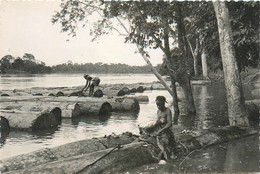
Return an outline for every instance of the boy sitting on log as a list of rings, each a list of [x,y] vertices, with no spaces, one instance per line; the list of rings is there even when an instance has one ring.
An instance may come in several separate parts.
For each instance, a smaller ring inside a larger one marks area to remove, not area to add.
[[[158,109],[157,112],[157,121],[152,126],[144,127],[146,128],[141,128],[140,131],[141,136],[151,137],[155,137],[156,139],[156,144],[159,148],[161,152],[160,152],[157,159],[161,161],[159,163],[163,162],[160,160],[167,160],[175,158],[174,154],[175,146],[176,146],[175,139],[173,132],[171,131],[172,123],[172,114],[170,109],[165,106],[166,100],[167,99],[163,96],[157,96],[156,99],[156,104]]]

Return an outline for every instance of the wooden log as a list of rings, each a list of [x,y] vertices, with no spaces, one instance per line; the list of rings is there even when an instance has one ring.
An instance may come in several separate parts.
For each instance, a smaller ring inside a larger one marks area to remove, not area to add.
[[[129,168],[135,167],[151,163],[156,162],[156,159],[152,157],[153,152],[147,147],[148,145],[142,142],[138,142],[140,143],[127,144],[118,149],[117,147],[108,149],[86,154],[75,156],[62,160],[52,162],[45,164],[39,165],[31,168],[27,168],[22,170],[18,170],[7,172],[7,174],[10,173],[30,174],[35,173],[47,174],[52,173],[61,173],[65,174],[78,173],[116,173],[124,169]]]
[[[135,142],[121,146],[122,147],[114,146],[116,147],[90,153],[80,154],[82,155],[72,156],[64,159],[58,160],[52,160],[54,161],[32,167],[25,167],[25,169],[7,172],[6,174],[11,173],[27,174],[34,173],[102,173],[117,173],[127,169],[128,168],[133,168],[138,166],[152,163],[157,162],[156,157],[158,153],[158,148],[145,141]],[[252,135],[257,133],[259,131],[248,128],[230,127],[224,127],[222,128],[213,128],[209,130],[205,130],[202,132],[191,131],[188,133],[178,133],[178,136],[176,136],[177,142],[181,142],[178,146],[179,152],[177,157],[184,157],[192,151],[192,150],[204,148],[208,146],[227,141],[243,137]],[[9,168],[5,166],[3,162],[1,167],[5,170]],[[57,158],[54,153],[53,157]]]
[[[38,100],[32,101],[34,100],[31,100],[27,101],[16,101],[2,102],[0,106],[0,110],[6,110],[13,111],[11,110],[18,111],[16,110],[23,112],[47,112],[57,112],[57,114],[53,114],[57,116],[57,120],[61,120],[60,115],[63,117],[71,117],[72,113],[72,111],[76,102],[72,101],[73,102],[60,102],[42,101]],[[58,113],[61,112],[60,114]]]
[[[1,110],[0,113],[0,115],[8,120],[10,128],[13,129],[32,130],[42,129],[46,129],[54,127],[56,127],[60,124],[60,120],[61,116],[55,115],[54,114],[59,112],[55,111],[54,113],[50,112],[28,112],[16,111],[12,110],[12,111],[5,110]]]
[[[133,99],[135,99],[139,102],[145,102],[143,103],[149,102],[149,97],[146,95],[128,95],[130,96],[117,97],[116,100],[120,100],[121,99],[122,100],[126,98]]]
[[[117,96],[122,96],[130,94],[130,89],[126,87],[122,88],[117,94]]]
[[[116,100],[112,102],[110,102],[110,103],[112,107],[112,111],[117,112],[124,112],[129,111],[137,113],[140,111],[140,107],[139,103],[137,99],[128,98],[124,98],[121,102],[121,100]]]
[[[72,117],[76,117],[84,115],[94,115],[99,116],[104,115],[109,115],[112,110],[112,105],[111,107],[110,103],[101,101],[88,101],[84,102],[79,102],[75,104],[72,114]]]
[[[71,157],[76,156],[107,149],[117,146],[119,144],[121,145],[128,144],[134,141],[139,137],[130,133],[124,133],[120,135],[111,135],[100,138],[96,138],[83,140],[66,144],[56,147],[50,148],[46,148],[32,152],[5,159],[0,162],[1,166],[0,168],[2,172],[12,171],[31,167],[59,160],[62,160]]]
[[[10,129],[9,122],[5,117],[0,116],[1,120],[1,125],[0,129],[1,127],[0,131],[1,129],[1,135],[2,133],[2,132],[7,131],[11,130]]]

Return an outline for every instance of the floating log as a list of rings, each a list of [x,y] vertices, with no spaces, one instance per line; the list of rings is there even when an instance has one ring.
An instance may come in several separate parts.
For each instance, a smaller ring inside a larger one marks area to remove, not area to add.
[[[91,97],[52,97],[42,96],[39,96],[35,97],[21,97],[5,98],[0,100],[1,106],[0,104],[0,108],[5,109],[9,105],[9,109],[15,109],[10,107],[14,105],[16,109],[20,107],[22,112],[23,111],[30,111],[30,108],[34,107],[41,111],[44,109],[49,108],[58,107],[61,109],[62,113],[62,117],[72,117],[72,113],[74,110],[74,116],[81,114],[92,113],[92,114],[97,115],[98,115],[100,107],[101,109],[102,104],[106,102],[110,104],[112,108],[112,111],[117,112],[124,112],[128,111],[135,112],[139,112],[140,107],[137,99],[134,99],[130,98],[126,100],[122,99],[121,101],[115,101],[118,99],[110,99]],[[88,103],[85,107],[85,110],[83,107],[82,113],[81,112],[77,107],[75,111],[75,105],[77,102]],[[89,110],[88,112],[86,111]]]
[[[138,113],[140,111],[140,107],[139,103],[137,99],[129,98],[124,98],[122,101],[120,100],[111,101],[110,103],[112,107],[112,111],[117,112],[117,111],[121,112],[130,111],[136,113]]]
[[[139,102],[144,102],[145,103],[149,102],[149,97],[146,95],[127,95],[129,96],[116,97],[115,100],[118,101],[122,101],[127,98],[130,99],[135,99]]]
[[[130,91],[130,93],[136,93],[137,91],[137,89],[136,88],[132,88]]]
[[[122,88],[117,94],[117,96],[122,96],[130,94],[130,89],[126,87]]]
[[[3,102],[1,103],[0,108],[2,110],[6,110],[10,111],[15,110],[13,111],[29,112],[27,113],[34,112],[42,112],[42,113],[46,111],[49,112],[60,112],[61,110],[61,114],[55,114],[59,116],[60,115],[63,117],[71,117],[72,113],[72,111],[76,102],[50,102],[37,100],[33,101],[34,100],[21,101],[17,100],[19,101],[15,101]],[[59,108],[58,110],[56,109]]]
[[[93,97],[103,97],[103,95],[104,95],[102,90],[100,89],[98,89],[94,92]]]
[[[75,156],[89,153],[103,150],[117,146],[118,144],[122,145],[131,143],[138,138],[138,137],[129,133],[124,133],[120,135],[111,135],[100,138],[96,138],[83,140],[66,144],[56,147],[50,148],[46,148],[32,152],[5,159],[0,162],[1,166],[1,171],[4,172],[22,169],[31,167],[55,161],[64,159]]]
[[[138,94],[139,93],[143,93],[145,89],[143,86],[139,86],[137,89]]]
[[[60,124],[61,120],[61,115],[54,115],[62,112],[57,111],[60,109],[56,108],[54,112],[31,112],[13,111],[15,110],[10,111],[6,110],[2,110],[0,111],[0,115],[8,120],[9,125],[11,129],[34,130],[41,129],[46,129],[54,127],[56,127]]]
[[[4,117],[0,116],[1,120],[1,128],[0,126],[1,130],[1,133],[5,131],[9,131],[10,128],[8,120]]]
[[[18,170],[11,170],[7,173],[31,174],[32,173],[62,173],[66,174],[75,173],[117,173],[125,170],[129,168],[132,168],[151,163],[157,162],[156,157],[158,153],[158,148],[152,145],[145,140],[140,141],[142,142],[134,142],[120,146],[116,146],[90,153],[83,153],[75,156],[73,155],[67,158],[59,159],[57,155],[50,150],[43,151],[44,155],[39,152],[37,156],[48,157],[48,159],[52,158],[52,162],[49,162],[39,165],[32,167],[28,166],[22,167],[26,169]],[[183,157],[190,153],[193,150],[204,148],[217,143],[220,143],[243,137],[252,135],[257,133],[259,131],[248,128],[230,127],[225,127],[221,128],[214,128],[200,132],[192,131],[182,133],[183,131],[176,136],[178,149],[177,147],[177,157]],[[2,162],[2,171],[7,171],[12,167],[8,167],[5,162]],[[24,163],[31,160],[31,157],[27,160],[19,160],[18,163]],[[90,148],[99,149],[94,146],[90,146]],[[72,148],[70,148],[69,151],[70,153]],[[87,145],[84,149],[87,149]]]
[[[75,104],[74,109],[72,113],[72,117],[76,117],[84,115],[95,115],[99,116],[104,115],[109,115],[112,110],[112,105],[111,107],[110,103],[102,101],[98,101],[92,100],[94,101],[79,102]]]

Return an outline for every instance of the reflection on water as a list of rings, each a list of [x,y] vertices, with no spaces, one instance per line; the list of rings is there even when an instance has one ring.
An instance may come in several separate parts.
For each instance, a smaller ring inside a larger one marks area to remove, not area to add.
[[[138,125],[146,125],[156,121],[156,109],[155,99],[157,95],[164,95],[168,101],[167,106],[171,107],[172,102],[172,98],[167,91],[162,90],[160,91],[146,91],[143,93],[149,97],[149,103],[140,103],[140,112],[136,116],[129,113],[113,113],[106,117],[82,117],[74,119],[63,119],[60,127],[56,130],[34,133],[11,131],[7,136],[3,145],[0,149],[0,154],[1,158],[5,158],[47,147],[52,147],[88,138],[99,137],[113,133],[119,134],[128,131],[138,134]],[[245,172],[260,171],[259,167],[260,165],[259,159],[260,154],[259,150],[260,144],[258,135],[253,136],[231,142],[210,147],[193,153],[186,160],[178,159],[173,163],[169,163],[163,166],[155,164],[148,165],[129,171],[131,173],[160,173],[187,172]],[[196,109],[197,109],[197,117],[195,118],[193,128],[198,130],[207,129],[214,126],[223,125],[228,125],[227,108],[227,103],[225,95],[224,84],[220,83],[215,83],[207,86],[193,85],[193,91]],[[116,76],[123,81],[129,83],[134,83],[137,78],[134,76]],[[185,104],[182,99],[180,102],[180,109],[181,113],[180,122],[185,120],[184,112]],[[72,83],[77,80],[81,83],[71,84],[74,86],[85,84],[83,77],[76,76]],[[245,90],[245,94],[246,99],[251,99],[250,92]],[[64,79],[61,74],[58,78]],[[153,80],[147,75],[147,79]],[[252,89],[250,87],[246,87],[245,89]],[[141,80],[146,79],[142,76]],[[107,81],[109,79],[107,75]],[[110,78],[116,78],[114,76]],[[3,82],[1,78],[1,84]]]

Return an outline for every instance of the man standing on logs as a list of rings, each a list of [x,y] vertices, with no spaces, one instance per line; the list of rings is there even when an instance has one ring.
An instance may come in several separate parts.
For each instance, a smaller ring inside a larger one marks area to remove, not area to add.
[[[158,156],[159,163],[164,163],[166,162],[161,160],[167,160],[175,158],[174,154],[175,146],[176,146],[175,139],[174,135],[171,129],[172,125],[172,114],[170,109],[165,106],[166,100],[167,99],[163,96],[157,96],[156,99],[156,104],[158,109],[157,112],[157,119],[156,123],[151,126],[144,128],[144,133],[148,133],[151,137],[156,137],[156,143],[159,148],[161,151]]]

